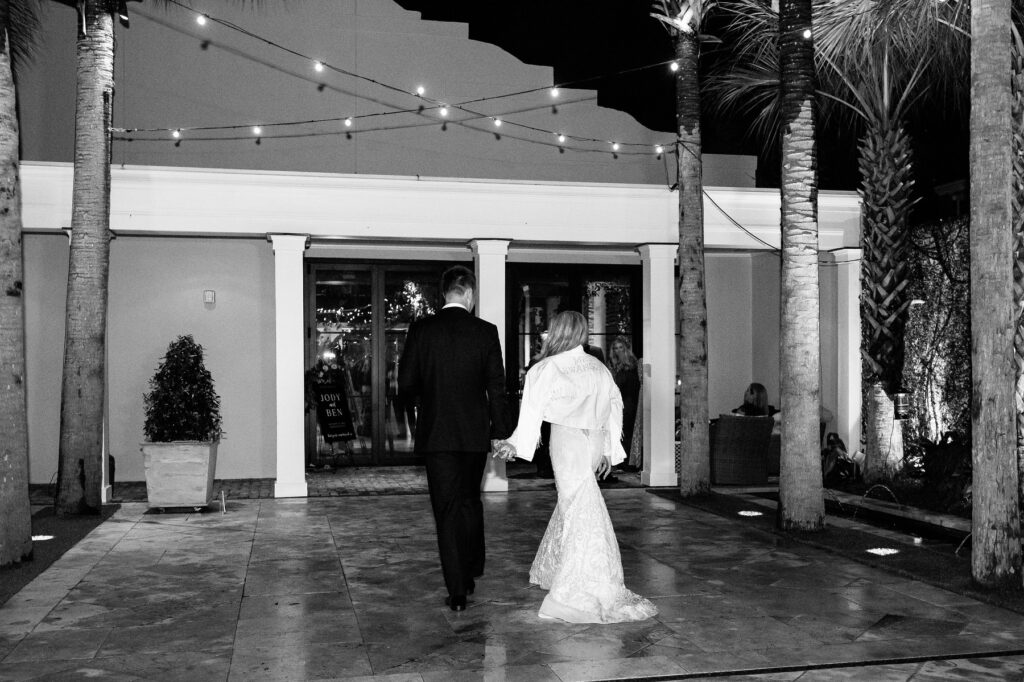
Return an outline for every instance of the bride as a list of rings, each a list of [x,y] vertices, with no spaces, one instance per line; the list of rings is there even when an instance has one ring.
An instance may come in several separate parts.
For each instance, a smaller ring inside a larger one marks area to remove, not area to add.
[[[567,311],[553,317],[537,363],[527,373],[518,425],[505,447],[494,456],[531,460],[538,442],[542,420],[551,423],[550,450],[558,496],[557,504],[530,571],[530,581],[549,591],[539,611],[540,618],[555,618],[574,623],[607,623],[642,620],[657,614],[655,605],[624,587],[622,566],[617,540],[594,474],[604,477],[613,466],[626,459],[621,440],[623,402],[610,371],[600,361],[584,352],[583,344],[587,339],[587,320],[579,312]]]

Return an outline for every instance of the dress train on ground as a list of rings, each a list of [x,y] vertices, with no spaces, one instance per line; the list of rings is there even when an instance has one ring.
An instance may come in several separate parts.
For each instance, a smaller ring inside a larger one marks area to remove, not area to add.
[[[657,608],[648,600],[628,590],[624,585],[620,553],[614,530],[593,471],[604,451],[603,441],[608,435],[603,431],[590,431],[553,424],[550,445],[551,456],[558,496],[558,501],[530,571],[530,581],[549,591],[540,609],[540,616],[575,623],[608,623],[643,620],[657,614]]]

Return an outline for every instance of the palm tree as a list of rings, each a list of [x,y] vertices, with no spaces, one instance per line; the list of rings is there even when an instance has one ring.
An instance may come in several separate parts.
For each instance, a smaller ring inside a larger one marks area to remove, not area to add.
[[[970,117],[972,366],[974,393],[972,412],[973,451],[972,456],[972,575],[976,581],[987,586],[1020,581],[1021,552],[1015,431],[1013,346],[1016,323],[1013,307],[1013,248],[1012,182],[1013,166],[1012,103],[1010,82],[1011,40],[1011,0],[974,0],[971,10],[971,113]]]
[[[785,529],[817,530],[824,526],[824,510],[819,452],[820,372],[817,186],[815,79],[811,0],[781,0],[779,11],[779,44],[781,89],[782,145],[781,207],[782,233],[780,366],[781,404],[783,414],[779,491],[779,525]]]
[[[105,400],[105,342],[109,264],[110,136],[112,104],[114,89],[114,33],[110,3],[106,0],[83,0],[78,4],[80,31],[78,39],[76,121],[70,255],[67,296],[56,509],[58,514],[98,513],[101,503],[103,411]]]
[[[904,356],[903,333],[907,310],[906,225],[914,202],[910,138],[902,123],[913,106],[927,94],[944,95],[964,69],[966,50],[960,44],[965,13],[960,3],[936,3],[932,0],[815,0],[813,7],[816,65],[822,87],[819,93],[831,103],[833,113],[857,120],[864,130],[858,147],[863,207],[862,229],[861,308],[866,396],[867,479],[881,478],[895,473],[902,463],[902,436],[889,395],[900,388]],[[731,0],[721,8],[733,16],[732,29],[737,47],[732,69],[712,81],[712,91],[724,108],[745,108],[757,114],[757,128],[770,134],[780,126],[776,93],[780,63],[774,40],[778,30],[774,12],[757,0]]]
[[[109,219],[110,189],[111,119],[114,88],[114,53],[113,13],[116,6],[122,25],[128,27],[126,0],[56,0],[75,6],[79,14],[77,62],[76,136],[75,141],[70,257],[67,294],[56,509],[59,514],[98,513],[101,501],[103,412],[105,401],[105,342],[110,240]]]
[[[25,326],[23,290],[23,260],[20,181],[19,170],[19,127],[16,109],[16,90],[12,67],[24,62],[31,52],[32,41],[38,27],[35,0],[12,0],[0,4],[0,150],[0,288],[4,293],[0,297],[0,468],[0,567],[28,558],[32,555],[31,514],[28,483],[28,425],[26,395]]]
[[[680,383],[680,485],[683,496],[705,493],[710,489],[708,379],[707,356],[707,318],[705,282],[702,165],[702,145],[700,123],[701,106],[698,67],[701,37],[699,31],[707,12],[717,0],[655,0],[653,16],[665,25],[674,41],[676,72],[676,150],[679,203],[679,303],[680,339],[677,360]]]
[[[1012,108],[1012,160],[1013,164],[1012,211],[1014,258],[1013,262],[1014,276],[1014,305],[1015,325],[1014,348],[1015,365],[1016,449],[1018,480],[1018,498],[1024,502],[1024,41],[1019,28],[1021,20],[1015,11],[1014,22],[1011,26],[1012,40],[1011,68],[1012,74],[1011,86]]]

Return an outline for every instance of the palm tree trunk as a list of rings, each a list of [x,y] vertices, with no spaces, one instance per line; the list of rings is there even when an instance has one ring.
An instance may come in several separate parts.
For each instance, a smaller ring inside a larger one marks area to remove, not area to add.
[[[101,505],[103,408],[105,396],[105,341],[109,260],[110,133],[113,86],[114,43],[112,18],[104,1],[85,0],[87,36],[79,38],[77,57],[77,102],[70,258],[68,282],[59,454],[57,512],[61,514],[96,513]]]
[[[685,496],[708,492],[710,486],[707,344],[707,319],[705,279],[702,170],[698,65],[698,43],[695,35],[679,31],[675,36],[675,53],[679,68],[676,77],[677,156],[679,191],[679,314],[681,338],[679,343],[678,368],[680,379],[680,491]]]
[[[1018,499],[1024,503],[1024,41],[1015,26],[1011,26],[1012,32],[1012,143],[1013,180],[1012,191],[1012,216],[1014,251],[1014,307],[1015,325],[1014,348],[1016,376],[1015,389],[1015,402],[1017,426],[1016,430],[1018,483]]]
[[[813,42],[803,34],[811,28],[811,0],[782,0],[779,13],[781,90],[782,94],[781,213],[782,235],[780,365],[782,426],[779,489],[779,526],[785,529],[818,530],[824,525],[819,433],[820,391],[819,304],[816,134],[815,121]]]
[[[0,567],[28,558],[32,555],[31,518],[28,481],[28,428],[26,394],[25,329],[23,286],[23,260],[19,155],[19,129],[16,111],[16,91],[12,76],[9,44],[6,37],[8,23],[5,16],[0,28],[3,32],[3,50],[0,54],[0,292],[0,423]]]
[[[909,301],[904,293],[908,283],[905,254],[908,217],[913,204],[910,138],[899,125],[871,119],[859,150],[859,164],[863,202],[861,275],[862,279],[861,311],[863,344],[866,428],[866,451],[865,479],[870,482],[889,477],[901,468],[903,457],[902,423],[894,419],[893,404],[888,394],[900,390],[905,353],[904,332]]]
[[[1010,0],[975,0],[971,7],[971,109],[970,126],[971,206],[972,390],[972,575],[977,582],[988,585],[1021,581],[1021,541],[1019,521],[1014,398],[1014,364],[1013,349],[1015,324],[1013,304],[1012,165],[1011,65]]]

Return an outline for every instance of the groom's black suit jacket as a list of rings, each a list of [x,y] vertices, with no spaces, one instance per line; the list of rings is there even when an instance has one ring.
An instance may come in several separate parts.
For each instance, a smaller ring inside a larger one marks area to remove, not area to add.
[[[507,438],[512,430],[505,389],[501,351],[497,326],[476,317],[462,307],[443,308],[437,315],[414,322],[410,327],[399,366],[399,390],[406,398],[418,400],[419,407],[415,438],[415,452],[487,452],[492,438]]]

